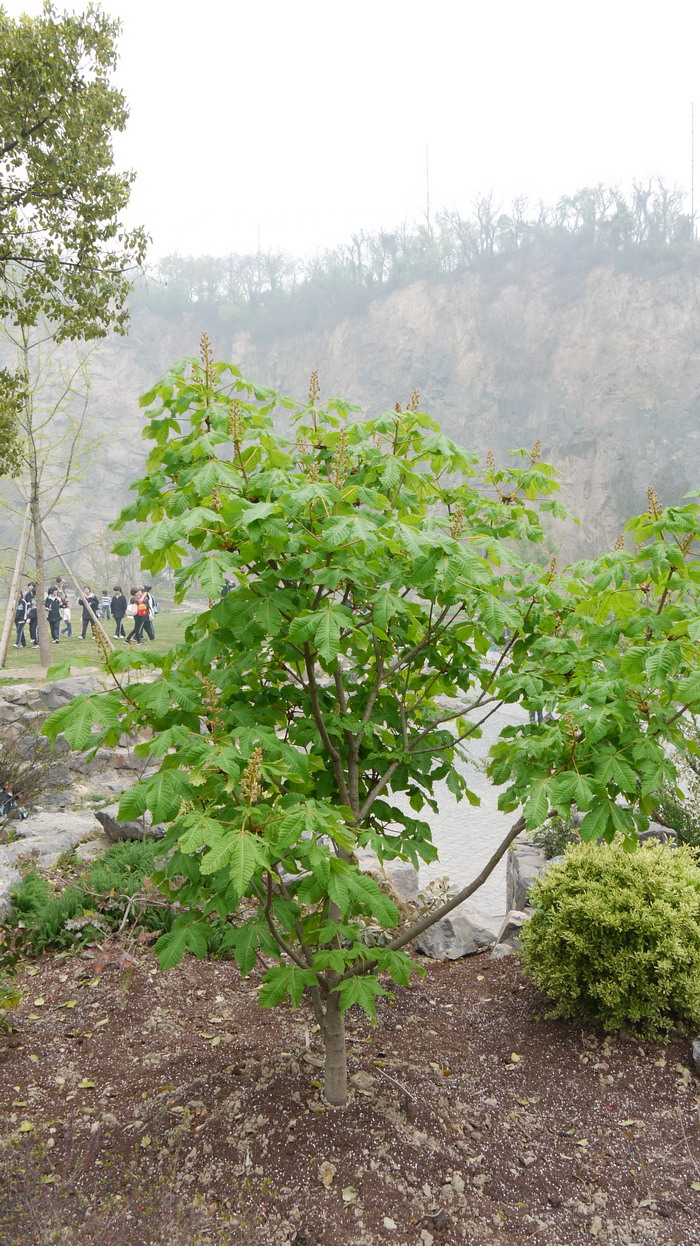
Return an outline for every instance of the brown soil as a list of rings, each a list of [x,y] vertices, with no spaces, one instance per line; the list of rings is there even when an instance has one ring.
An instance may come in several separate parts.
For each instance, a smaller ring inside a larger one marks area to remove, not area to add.
[[[542,1002],[514,960],[492,962],[485,956],[451,964],[428,963],[426,979],[381,1003],[376,1029],[354,1010],[348,1018],[352,1095],[345,1111],[323,1106],[319,1038],[305,1010],[260,1012],[253,987],[242,983],[234,964],[189,961],[163,975],[145,950],[132,970],[111,963],[99,975],[89,957],[45,957],[23,982],[26,998],[13,1019],[16,1031],[0,1039],[0,1241],[5,1246],[195,1246],[379,1246],[513,1245],[698,1246],[700,1234],[700,1084],[691,1072],[687,1041],[661,1046],[607,1038],[593,1028],[546,1020]]]

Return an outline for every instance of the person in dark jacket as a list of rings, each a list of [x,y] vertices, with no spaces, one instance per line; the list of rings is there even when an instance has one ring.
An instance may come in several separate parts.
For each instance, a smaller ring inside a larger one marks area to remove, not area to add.
[[[127,600],[121,586],[115,586],[113,589],[113,595],[110,602],[110,606],[111,614],[116,624],[115,633],[115,638],[125,637],[125,630],[123,624],[123,620],[127,610]]]
[[[45,600],[46,613],[52,639],[54,643],[58,644],[60,638],[61,608],[61,602],[59,591],[56,587],[52,587],[49,592]]]
[[[34,590],[34,586],[30,585],[25,597],[25,601],[27,609],[27,620],[29,624],[29,630],[30,640],[34,648],[39,646],[37,630],[38,620],[37,604]]]
[[[24,632],[27,619],[27,613],[28,607],[23,593],[20,590],[15,610],[16,641],[14,647],[26,647],[26,639]]]
[[[88,627],[92,622],[86,603],[87,603],[95,616],[98,616],[99,606],[99,601],[97,597],[91,590],[89,586],[84,586],[83,592],[84,596],[78,600],[78,604],[82,607],[82,624],[81,639],[85,640]]]

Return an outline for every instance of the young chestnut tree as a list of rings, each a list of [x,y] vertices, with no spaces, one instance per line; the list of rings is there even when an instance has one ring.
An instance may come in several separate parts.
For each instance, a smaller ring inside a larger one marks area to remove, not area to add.
[[[337,399],[320,406],[316,376],[304,406],[247,383],[233,365],[213,363],[205,341],[201,361],[184,361],[143,398],[153,447],[137,498],[119,520],[149,525],[116,545],[121,555],[138,546],[146,570],[175,567],[178,599],[202,590],[209,604],[189,620],[184,642],[166,652],[104,654],[115,688],[74,702],[52,715],[49,734],[64,732],[73,748],[92,748],[142,726],[153,732],[137,749],[160,763],[158,771],[121,797],[121,816],[137,817],[147,809],[170,824],[160,885],[185,910],[157,945],[163,967],[174,965],[186,951],[205,955],[212,912],[231,919],[230,944],[243,974],[262,966],[261,1005],[309,998],[325,1041],[325,1097],[340,1106],[347,1096],[343,1014],[356,1003],[373,1016],[387,977],[405,985],[414,966],[403,949],[419,933],[475,890],[521,829],[575,802],[612,834],[611,807],[629,786],[627,770],[612,765],[583,782],[578,735],[615,753],[620,679],[603,705],[584,699],[586,671],[608,657],[591,621],[611,611],[584,567],[565,582],[521,559],[523,544],[536,547],[544,537],[538,509],[560,514],[553,469],[539,462],[537,449],[503,472],[490,463],[484,472],[411,402],[370,420]],[[376,879],[357,868],[356,849],[369,846],[381,860],[431,861],[437,855],[423,811],[435,807],[435,783],[444,779],[457,797],[479,804],[456,763],[467,743],[503,702],[539,702],[551,696],[566,700],[563,718],[506,732],[494,763],[508,809],[525,808],[481,875],[449,903],[408,928],[400,926],[396,906]],[[662,742],[673,733],[673,713],[667,711],[651,761],[637,764],[671,773]],[[291,413],[292,434],[277,432],[270,416],[277,405]],[[368,946],[369,922],[388,931],[385,946]],[[611,582],[631,575],[622,553],[614,555]],[[630,838],[645,815],[619,822]],[[680,604],[672,626],[681,632],[687,604]],[[688,654],[682,654],[673,677],[683,679]]]

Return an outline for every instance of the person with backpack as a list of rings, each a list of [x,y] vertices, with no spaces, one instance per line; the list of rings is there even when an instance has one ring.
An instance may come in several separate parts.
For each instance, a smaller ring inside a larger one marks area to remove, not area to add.
[[[14,618],[16,629],[16,641],[14,647],[26,647],[27,642],[24,633],[25,626],[27,619],[27,603],[22,592],[20,590],[16,605]]]
[[[134,626],[132,632],[124,639],[128,645],[133,639],[136,644],[143,644],[142,634],[145,622],[148,616],[148,608],[144,599],[144,595],[142,590],[133,589],[131,599],[127,609],[134,622]]]
[[[159,607],[150,585],[144,587],[142,591],[144,600],[147,608],[147,616],[143,629],[149,640],[154,641],[155,639],[154,619],[159,610]]]
[[[123,624],[123,619],[127,612],[127,600],[121,586],[115,586],[113,589],[113,595],[110,602],[110,608],[112,617],[116,623],[115,634],[115,638],[124,638],[126,634]]]

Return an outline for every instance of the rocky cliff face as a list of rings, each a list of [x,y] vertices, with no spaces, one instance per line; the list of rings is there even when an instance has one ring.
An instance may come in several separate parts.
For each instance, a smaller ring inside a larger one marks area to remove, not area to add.
[[[561,475],[563,501],[582,524],[556,533],[570,552],[585,556],[600,551],[614,541],[627,518],[646,508],[646,487],[652,483],[664,504],[677,503],[688,490],[700,487],[700,316],[695,273],[688,268],[639,274],[604,266],[583,274],[503,266],[496,271],[413,285],[376,301],[366,314],[351,317],[323,333],[282,339],[262,350],[243,334],[234,341],[232,354],[245,372],[297,397],[306,394],[310,370],[318,368],[324,394],[340,394],[372,411],[406,401],[415,387],[421,390],[422,405],[458,443],[483,455],[489,448],[503,460],[509,451],[541,439],[543,457],[556,465]]]
[[[564,504],[582,523],[557,526],[553,537],[568,555],[590,555],[610,546],[629,517],[645,508],[647,486],[652,483],[664,504],[677,503],[688,490],[700,487],[700,277],[695,260],[669,257],[662,263],[626,271],[622,266],[561,266],[518,259],[493,263],[480,271],[418,284],[378,297],[365,312],[339,320],[321,332],[281,337],[263,346],[243,333],[233,337],[212,325],[204,307],[193,306],[187,317],[156,314],[147,305],[138,307],[129,338],[101,342],[91,360],[93,420],[102,436],[85,479],[77,488],[78,504],[53,527],[69,550],[84,546],[115,516],[128,497],[128,483],[142,473],[145,454],[137,397],[181,355],[197,353],[200,330],[209,329],[217,357],[233,358],[252,379],[303,399],[311,370],[319,369],[323,394],[338,394],[373,412],[407,401],[414,387],[421,391],[422,405],[458,443],[482,455],[490,448],[502,462],[510,450],[542,440],[542,454],[560,471]],[[78,556],[87,575],[94,552],[89,549]]]

